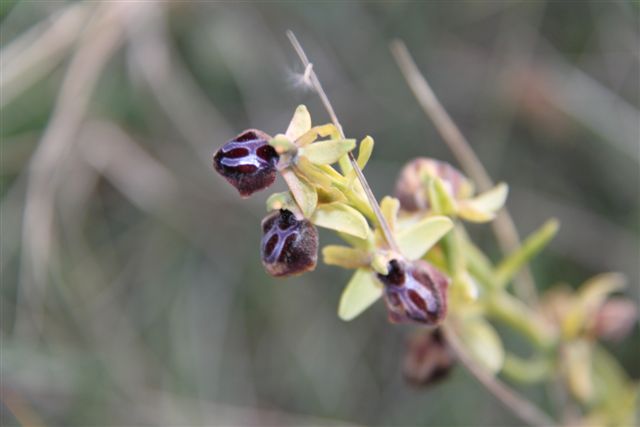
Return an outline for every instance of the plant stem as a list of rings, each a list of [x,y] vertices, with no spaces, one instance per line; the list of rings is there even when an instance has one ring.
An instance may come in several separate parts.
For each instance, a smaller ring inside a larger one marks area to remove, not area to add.
[[[308,75],[311,83],[318,94],[333,123],[337,128],[341,138],[345,138],[344,132],[331,103],[316,74],[311,63],[308,58],[301,45],[292,31],[288,29],[287,36],[294,48],[305,68],[305,75]],[[400,253],[399,248],[388,224],[382,213],[379,205],[368,183],[353,154],[349,151],[348,156],[351,165],[360,183],[375,214],[377,221],[390,248],[394,251]]]
[[[546,427],[552,426],[556,424],[549,416],[532,403],[518,394],[483,368],[477,364],[467,352],[451,324],[450,318],[441,327],[446,337],[447,342],[454,351],[458,359],[477,380],[481,383],[497,398],[508,408],[523,421],[533,426]]]
[[[410,88],[426,114],[433,122],[441,136],[466,173],[476,182],[481,190],[487,190],[492,187],[493,183],[486,170],[476,155],[471,146],[439,101],[402,41],[398,40],[392,42],[390,49]],[[497,240],[502,252],[506,255],[518,249],[520,245],[520,239],[512,218],[507,209],[503,208],[498,214],[492,225]],[[515,290],[520,298],[531,303],[537,303],[536,287],[531,273],[527,266],[524,266],[515,283]]]

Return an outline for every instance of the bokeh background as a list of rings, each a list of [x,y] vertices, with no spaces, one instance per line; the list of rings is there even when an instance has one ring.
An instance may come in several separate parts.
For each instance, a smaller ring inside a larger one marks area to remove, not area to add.
[[[350,324],[341,322],[335,315],[339,294],[350,273],[321,265],[310,275],[278,281],[264,274],[259,257],[260,224],[268,191],[243,201],[210,166],[213,151],[244,128],[257,127],[271,134],[283,131],[296,105],[306,103],[317,123],[329,121],[316,96],[301,84],[301,67],[284,33],[291,28],[305,46],[349,136],[372,135],[378,143],[366,173],[378,198],[392,191],[397,170],[412,157],[423,155],[454,161],[429,120],[423,115],[389,52],[389,41],[403,39],[441,100],[470,141],[494,179],[510,183],[509,207],[523,236],[552,216],[561,219],[561,232],[532,268],[541,290],[561,281],[576,286],[597,272],[620,271],[629,278],[629,294],[638,299],[639,171],[639,10],[636,2],[477,1],[373,2],[77,2],[1,0],[1,19],[1,298],[2,424],[51,425],[515,425],[519,422],[460,367],[441,385],[420,390],[402,381],[401,362],[410,328],[389,325],[381,303]],[[637,327],[627,342],[608,346],[634,378],[640,377],[640,334]],[[499,255],[488,226],[474,226],[471,231],[495,258]],[[520,390],[550,412],[554,406],[542,388],[529,387]],[[335,241],[328,233],[321,233],[321,244]]]

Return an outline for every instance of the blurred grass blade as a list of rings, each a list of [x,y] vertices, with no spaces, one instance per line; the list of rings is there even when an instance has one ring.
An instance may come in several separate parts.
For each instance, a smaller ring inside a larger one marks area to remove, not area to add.
[[[520,248],[512,253],[501,262],[496,269],[496,283],[498,287],[503,287],[514,278],[514,277],[520,270],[527,263],[543,249],[550,241],[558,231],[559,225],[558,220],[552,219],[545,223],[542,227],[533,233],[525,240]]]

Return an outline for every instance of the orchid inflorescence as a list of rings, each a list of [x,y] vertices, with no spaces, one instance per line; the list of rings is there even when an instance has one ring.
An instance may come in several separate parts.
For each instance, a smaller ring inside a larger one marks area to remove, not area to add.
[[[501,374],[519,383],[536,383],[559,376],[577,403],[584,408],[584,420],[616,425],[630,421],[638,390],[596,340],[623,336],[638,315],[632,302],[623,298],[608,300],[608,295],[623,286],[619,275],[600,275],[574,293],[564,290],[549,291],[535,307],[525,303],[507,290],[515,275],[555,236],[559,224],[551,219],[526,239],[520,247],[495,264],[476,246],[465,229],[464,222],[491,222],[507,200],[508,186],[503,183],[476,195],[473,183],[460,171],[444,161],[420,157],[409,162],[398,175],[394,197],[386,196],[374,207],[356,168],[364,169],[373,153],[374,139],[367,135],[357,144],[355,139],[345,138],[336,124],[313,126],[306,106],[298,106],[285,132],[272,137],[257,129],[246,130],[222,146],[213,156],[213,167],[245,197],[269,187],[280,174],[289,191],[273,194],[266,200],[268,214],[262,222],[261,258],[268,274],[278,277],[300,275],[316,268],[319,246],[317,227],[333,230],[347,245],[326,245],[321,252],[325,263],[354,271],[342,293],[337,309],[339,318],[349,322],[383,297],[391,323],[409,323],[425,326],[410,338],[403,374],[414,384],[427,384],[449,372],[455,358],[441,327],[446,318],[475,363],[491,375]],[[506,350],[493,322],[502,323],[529,340],[534,355],[525,359]],[[597,387],[607,381],[607,393]],[[611,316],[621,311],[625,316]]]
[[[502,185],[488,193],[472,198],[472,186],[464,176],[448,164],[429,159],[420,159],[417,167],[409,166],[400,177],[398,191],[399,199],[385,196],[380,205],[384,219],[377,218],[347,156],[357,147],[354,139],[340,138],[337,128],[331,124],[313,126],[306,106],[298,106],[286,132],[272,137],[261,131],[252,129],[245,131],[221,147],[214,156],[214,167],[245,197],[270,186],[279,172],[289,187],[289,192],[273,194],[267,201],[268,216],[263,220],[262,261],[267,272],[274,276],[287,276],[300,274],[315,269],[318,247],[316,226],[332,229],[351,246],[328,245],[322,251],[324,262],[356,271],[342,293],[338,314],[345,320],[353,319],[383,295],[391,321],[397,323],[412,322],[435,326],[445,319],[450,278],[432,263],[422,259],[453,227],[452,219],[444,215],[460,212],[461,217],[477,221],[490,220],[506,198],[506,186]],[[360,142],[357,159],[358,167],[364,168],[370,158],[374,143],[368,135]],[[435,197],[431,205],[422,204],[422,208],[406,194],[408,189],[418,197]],[[395,249],[380,231],[380,221],[385,221],[393,234]],[[412,183],[406,186],[402,183],[413,179]]]

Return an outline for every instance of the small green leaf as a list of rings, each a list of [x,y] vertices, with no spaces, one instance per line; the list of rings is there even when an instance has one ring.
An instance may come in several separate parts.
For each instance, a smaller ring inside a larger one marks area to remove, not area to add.
[[[291,168],[285,168],[281,173],[302,213],[306,218],[310,218],[316,208],[318,196],[316,191],[312,184],[305,178],[296,174]]]
[[[370,255],[365,251],[349,247],[336,245],[328,245],[323,248],[322,252],[324,263],[330,265],[334,265],[349,269],[355,269],[368,266],[370,262]]]
[[[400,203],[398,199],[389,196],[385,196],[380,203],[380,207],[383,215],[390,227],[393,232],[396,227],[397,218],[400,207]]]
[[[500,183],[492,189],[479,195],[474,198],[465,200],[459,202],[458,211],[458,215],[464,219],[473,222],[486,222],[495,218],[495,213],[503,207],[508,194],[508,187],[505,183]]]
[[[479,317],[473,317],[465,320],[462,324],[460,337],[473,358],[479,363],[489,370],[493,374],[499,372],[503,365],[505,356],[505,352],[500,338],[493,327],[483,319]]]
[[[370,232],[369,226],[363,215],[359,212],[346,204],[336,202],[334,203],[319,205],[311,218],[312,223],[318,226],[346,233],[362,239],[366,239]]]
[[[372,137],[366,136],[360,143],[358,155],[357,162],[360,168],[360,169],[364,169],[370,158],[373,150],[374,145],[374,141]]]
[[[435,177],[428,177],[428,195],[432,211],[437,214],[448,215],[452,214],[456,212],[456,202],[440,178],[433,176]]]
[[[335,163],[343,156],[355,147],[355,139],[334,139],[332,140],[319,141],[302,148],[299,152],[301,156],[305,156],[311,162],[319,165]]]
[[[552,219],[545,222],[542,227],[533,233],[523,242],[522,246],[504,259],[495,270],[496,282],[498,286],[503,287],[512,280],[519,270],[545,247],[555,235],[558,231],[559,225],[558,220]]]
[[[453,225],[452,221],[448,218],[443,216],[432,216],[425,218],[417,223],[411,225],[397,233],[396,237],[398,245],[402,254],[410,260],[415,260],[420,258],[436,243],[448,232],[452,229]]]
[[[375,279],[372,272],[366,269],[358,269],[354,274],[342,293],[339,304],[338,311],[338,316],[343,320],[348,321],[355,318],[375,302],[382,296],[383,290],[382,284]]]
[[[311,129],[311,118],[306,106],[304,105],[299,105],[296,110],[290,123],[285,133],[290,141],[296,141],[300,137],[306,133]]]

